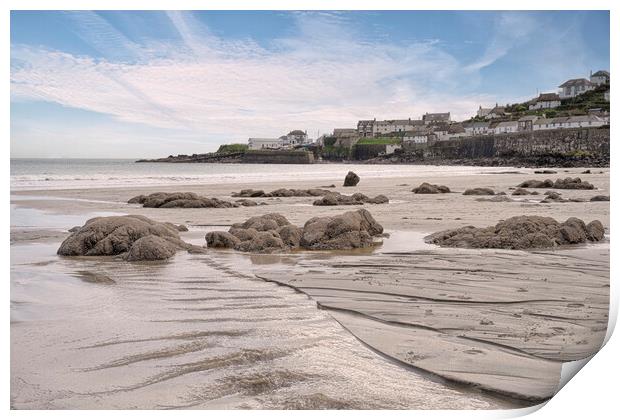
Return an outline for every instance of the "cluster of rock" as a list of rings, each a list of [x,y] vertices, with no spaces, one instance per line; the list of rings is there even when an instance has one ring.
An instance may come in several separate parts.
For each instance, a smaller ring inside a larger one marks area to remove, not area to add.
[[[317,217],[308,220],[302,228],[293,225],[282,215],[274,213],[253,217],[244,222],[232,225],[228,232],[222,231],[208,232],[205,238],[209,248],[230,248],[244,252],[267,253],[281,252],[299,248],[311,250],[326,250],[364,248],[374,245],[373,237],[379,235],[383,232],[383,228],[366,209],[355,210],[337,216]]]
[[[411,190],[416,194],[427,194],[448,193],[452,192],[447,186],[427,183],[428,182],[424,182],[419,186]]]
[[[539,195],[539,192],[537,191],[530,191],[524,188],[518,187],[512,193],[512,195],[516,195],[520,196],[525,195]]]
[[[479,187],[476,188],[468,189],[463,192],[463,195],[495,195],[495,191],[489,188]]]
[[[355,193],[349,196],[334,192],[330,192],[322,197],[322,198],[314,201],[312,205],[319,206],[353,205],[374,204],[384,204],[389,202],[389,199],[384,195],[378,195],[373,198],[371,198],[361,193]]]
[[[561,223],[549,217],[535,216],[515,216],[490,227],[482,228],[470,226],[434,233],[426,238],[427,242],[448,247],[521,249],[550,248],[560,245],[584,243],[590,241],[596,242],[602,240],[604,236],[604,228],[600,221],[594,220],[586,225],[582,220],[573,217]]]
[[[232,197],[266,198],[271,197],[313,197],[322,196],[332,192],[321,188],[299,189],[293,189],[281,188],[270,192],[265,192],[264,190],[244,189],[237,193],[232,193]]]
[[[141,204],[145,207],[150,208],[233,208],[241,206],[255,206],[259,203],[249,200],[241,200],[234,202],[200,196],[194,193],[188,192],[174,193],[158,192],[147,195],[139,195],[132,198],[127,202],[130,204]]]
[[[558,172],[554,170],[545,169],[543,170],[537,170],[533,172],[536,174],[555,174]]]
[[[576,189],[591,190],[596,188],[592,184],[586,181],[582,181],[579,177],[572,178],[568,177],[563,179],[559,178],[554,182],[549,179],[542,181],[536,180],[532,180],[524,181],[516,187],[525,188],[543,188],[566,189]]]
[[[349,171],[345,177],[343,186],[347,187],[351,186],[355,186],[359,183],[360,179],[358,175],[351,171]]]
[[[75,228],[69,237],[62,242],[57,253],[64,256],[120,256],[129,261],[148,260],[162,260],[172,257],[178,250],[199,251],[200,249],[181,240],[178,232],[184,228],[168,223],[161,223],[139,215],[99,217],[88,220],[84,226]]]
[[[579,198],[570,198],[566,199],[562,197],[560,193],[552,191],[548,191],[543,195],[547,196],[540,202],[543,203],[555,203],[578,202],[583,202],[586,200]]]

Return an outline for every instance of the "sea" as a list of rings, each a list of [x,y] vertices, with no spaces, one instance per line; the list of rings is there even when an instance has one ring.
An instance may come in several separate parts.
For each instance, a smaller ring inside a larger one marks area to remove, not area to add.
[[[377,165],[334,163],[321,163],[305,165],[298,165],[198,163],[136,163],[134,159],[11,159],[10,170],[10,186],[13,191],[27,190],[124,187],[147,186],[182,185],[230,183],[243,183],[286,180],[304,181],[309,180],[317,181],[339,178],[348,171],[353,171],[363,178],[390,177],[406,177],[422,174],[435,175],[448,174],[452,175],[497,172],[498,168],[415,165]]]

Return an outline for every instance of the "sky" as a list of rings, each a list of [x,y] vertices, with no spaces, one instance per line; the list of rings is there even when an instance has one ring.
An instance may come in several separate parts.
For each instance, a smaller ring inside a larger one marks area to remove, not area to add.
[[[359,119],[420,118],[426,112],[451,112],[455,121],[473,116],[478,107],[525,101],[542,92],[553,92],[566,79],[589,76],[590,70],[609,69],[609,13],[605,11],[489,12],[461,11],[313,11],[100,11],[11,11],[11,157],[120,158],[157,157],[215,151],[221,143],[246,142],[249,137],[277,137],[295,129],[307,130],[311,139],[337,128],[355,128]]]

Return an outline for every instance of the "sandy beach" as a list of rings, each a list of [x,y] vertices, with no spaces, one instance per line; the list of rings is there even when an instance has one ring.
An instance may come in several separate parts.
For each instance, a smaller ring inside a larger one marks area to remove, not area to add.
[[[609,195],[609,169],[592,169],[592,174],[581,174],[586,168],[555,169],[558,174],[540,175],[527,168],[469,168],[432,172],[420,167],[418,174],[364,177],[356,187],[342,187],[343,175],[314,180],[290,178],[256,182],[68,189],[12,191],[11,251],[12,265],[12,405],[16,408],[142,408],[173,407],[214,408],[506,408],[528,406],[550,398],[557,388],[562,362],[583,359],[598,350],[606,333],[609,298],[609,202],[589,202],[593,195]],[[369,250],[333,252],[294,252],[278,255],[249,255],[227,250],[194,255],[181,252],[166,264],[131,263],[104,258],[61,258],[54,254],[60,242],[69,235],[66,230],[96,215],[137,214],[159,221],[188,225],[182,239],[203,246],[205,232],[223,229],[257,215],[278,212],[300,227],[311,217],[339,214],[359,206],[313,207],[314,197],[256,198],[263,206],[222,209],[143,208],[126,202],[136,195],[157,192],[191,192],[228,201],[240,189],[316,188],[332,185],[343,194],[387,195],[390,203],[364,206],[390,235],[381,246]],[[606,239],[600,243],[532,251],[444,248],[426,244],[423,237],[437,231],[470,225],[485,227],[519,214],[548,216],[560,221],[576,216],[587,222],[600,219],[606,230]],[[596,190],[560,190],[564,198],[582,198],[585,202],[540,203],[544,195],[510,196],[511,189],[527,179],[554,179],[578,176],[596,186]],[[461,192],[476,186],[506,192],[513,202],[482,202]],[[421,195],[410,192],[423,182],[447,185],[453,193]],[[326,379],[318,366],[327,366],[338,374]],[[294,369],[304,359],[302,371]],[[38,291],[34,279],[44,286]]]

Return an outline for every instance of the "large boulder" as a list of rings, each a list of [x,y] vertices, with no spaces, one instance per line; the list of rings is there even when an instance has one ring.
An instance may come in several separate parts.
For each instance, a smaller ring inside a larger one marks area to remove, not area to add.
[[[606,195],[595,195],[597,196],[593,196],[590,200],[591,202],[602,201],[610,201],[610,196]]]
[[[291,248],[298,248],[300,245],[300,241],[302,236],[303,230],[300,228],[291,224],[280,227],[277,231],[278,236],[279,236],[285,245]]]
[[[351,171],[349,171],[345,177],[343,186],[344,185],[346,187],[355,186],[359,183],[360,179],[358,175]]]
[[[427,183],[428,182],[424,182],[419,186],[411,190],[416,194],[430,194],[445,193],[449,193],[450,189],[447,186]]]
[[[235,249],[243,252],[268,253],[286,250],[288,248],[276,232],[270,231],[259,231],[255,237],[251,240],[241,242],[235,246]]]
[[[373,245],[373,236],[379,235],[383,232],[383,228],[372,216],[368,211],[364,209],[345,213],[341,215],[333,217],[316,217],[309,220],[305,223],[300,243],[301,246],[308,249],[348,249],[369,247]]]
[[[570,218],[566,221],[561,223],[549,217],[535,216],[515,216],[490,227],[478,228],[471,226],[434,233],[426,238],[427,242],[443,246],[454,247],[481,248],[526,249],[539,248],[550,248],[559,245],[583,243],[587,241],[600,241],[604,234],[604,229],[599,221],[594,221],[587,225],[582,220],[575,218]]]
[[[495,195],[495,193],[492,189],[483,187],[476,187],[478,188],[466,189],[463,193],[463,195]]]
[[[524,188],[519,188],[521,187],[517,188],[512,192],[512,195],[520,196],[523,195],[536,195],[540,194],[536,191],[530,191]]]
[[[256,216],[252,217],[245,222],[241,223],[233,224],[231,228],[237,228],[248,229],[252,228],[258,231],[265,231],[276,230],[280,227],[291,224],[283,215],[276,213],[271,213],[260,216]]]
[[[516,186],[519,188],[553,188],[554,184],[552,180],[548,179],[543,181],[535,180],[529,180],[525,181],[518,185]]]
[[[516,187],[525,188],[543,188],[566,189],[579,189],[590,190],[595,188],[593,185],[586,181],[582,181],[579,177],[572,178],[568,177],[563,179],[559,178],[554,182],[549,179],[542,181],[536,180],[532,180],[524,181]]]
[[[143,216],[135,215],[122,216],[98,217],[89,220],[81,227],[62,242],[57,253],[64,256],[110,256],[119,255],[134,261],[140,259],[164,259],[174,255],[174,251],[181,249],[189,249],[190,245],[181,240],[177,228],[171,224],[157,222]],[[137,245],[137,249],[132,250]],[[139,242],[143,238],[147,238]]]

